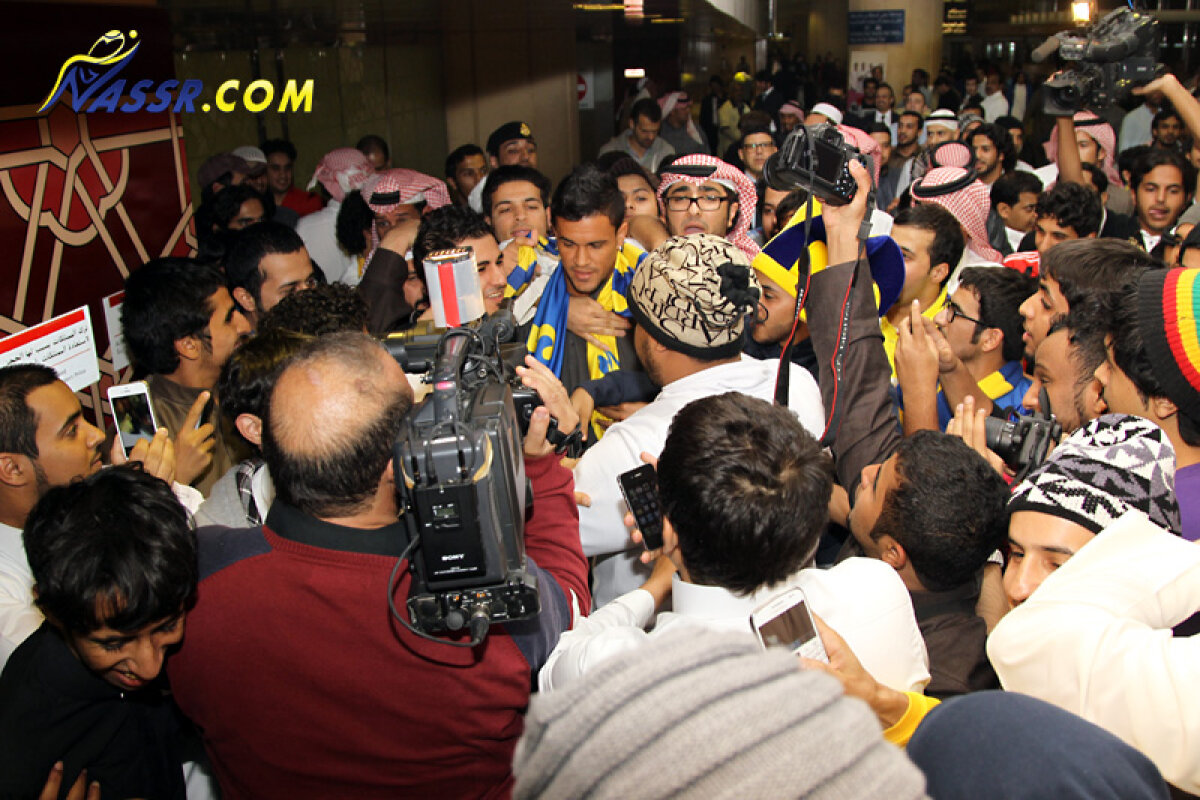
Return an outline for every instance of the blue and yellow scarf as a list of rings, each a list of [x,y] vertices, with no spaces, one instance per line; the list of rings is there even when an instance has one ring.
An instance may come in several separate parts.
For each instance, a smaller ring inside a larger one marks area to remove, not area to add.
[[[570,298],[565,273],[561,265],[551,277],[539,302],[527,341],[527,349],[535,358],[561,377],[564,347],[560,346],[567,334],[567,322]],[[636,267],[647,254],[633,244],[625,243],[618,252],[614,269],[595,299],[605,309],[630,318],[626,294]],[[587,341],[587,361],[589,377],[595,379],[620,368],[615,336],[600,335],[596,337],[608,350],[602,349]],[[593,431],[598,439],[602,431],[595,423],[602,415],[594,414],[592,419]]]

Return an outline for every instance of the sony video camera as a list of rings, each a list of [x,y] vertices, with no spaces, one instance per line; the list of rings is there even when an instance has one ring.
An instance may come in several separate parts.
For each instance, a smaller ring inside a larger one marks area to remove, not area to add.
[[[790,133],[779,150],[768,159],[763,168],[764,177],[768,185],[779,191],[791,191],[798,188],[808,190],[823,203],[835,206],[846,205],[854,199],[858,185],[849,170],[849,161],[858,160],[866,167],[869,174],[873,171],[872,159],[847,142],[842,135],[831,123],[810,126],[799,126]]]
[[[1069,116],[1087,106],[1102,107],[1123,99],[1133,85],[1149,83],[1159,75],[1163,65],[1158,64],[1159,41],[1157,20],[1149,15],[1123,7],[1112,11],[1081,34],[1073,31],[1060,31],[1033,52],[1032,59],[1038,63],[1056,52],[1062,60],[1071,63],[1070,67],[1044,83],[1044,111],[1051,116]]]
[[[1060,440],[1063,430],[1051,412],[1046,388],[1041,388],[1039,395],[1040,414],[1023,415],[1012,421],[991,417],[985,418],[985,435],[987,447],[998,455],[1016,474],[1016,480],[1021,481],[1029,471],[1044,461],[1052,445]]]
[[[536,577],[526,570],[524,535],[525,516],[532,503],[531,488],[525,475],[522,440],[532,411],[541,401],[535,392],[521,385],[512,367],[525,354],[522,346],[503,347],[517,330],[510,311],[502,310],[475,325],[451,329],[443,333],[384,337],[385,345],[406,371],[415,372],[431,366],[432,392],[406,418],[394,446],[394,471],[408,526],[412,582],[407,604],[414,627],[425,634],[469,628],[474,642],[481,641],[492,623],[527,619],[539,613],[540,605]]]

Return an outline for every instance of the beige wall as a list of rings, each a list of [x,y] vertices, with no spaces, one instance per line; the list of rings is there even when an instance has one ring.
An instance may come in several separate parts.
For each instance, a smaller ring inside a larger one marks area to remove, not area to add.
[[[942,40],[941,25],[943,6],[942,0],[850,0],[849,11],[905,10],[905,41],[901,44],[884,44],[852,45],[849,49],[880,51],[888,55],[888,63],[885,77],[897,93],[910,81],[912,69],[920,67],[929,71],[931,78],[937,74],[942,61]],[[847,40],[844,28],[841,41]],[[902,104],[897,97],[897,108]]]
[[[287,113],[287,134],[298,150],[294,182],[305,187],[321,157],[332,148],[354,145],[360,137],[371,132],[383,136],[391,145],[393,165],[409,167],[441,177],[446,149],[446,123],[442,112],[442,49],[437,42],[414,42],[389,46],[291,47],[283,50],[284,78],[302,82],[310,77],[315,81],[311,113]],[[192,182],[201,162],[213,154],[260,141],[255,115],[241,108],[229,113],[199,113],[182,116]],[[224,81],[236,77],[244,88],[253,78],[249,51],[183,53],[176,57],[177,77],[203,79],[207,97]],[[283,136],[282,115],[273,109],[261,113],[267,138]],[[260,51],[262,77],[278,83],[273,49]]]
[[[507,0],[502,4],[481,0],[458,0],[443,4],[442,66],[445,86],[444,111],[447,150],[470,141],[485,147],[488,134],[502,123],[518,119],[529,124],[538,143],[539,168],[555,182],[566,174],[579,159],[579,117],[576,90],[575,30],[570,4],[553,0]]]
[[[286,131],[298,150],[295,184],[305,186],[322,154],[339,146],[352,146],[366,133],[378,134],[390,142],[393,164],[443,177],[445,155],[456,146],[472,141],[484,147],[488,134],[502,123],[516,119],[529,122],[539,143],[539,167],[555,181],[579,161],[579,119],[576,96],[575,33],[570,4],[551,0],[507,0],[503,4],[478,0],[456,0],[428,10],[443,17],[440,33],[412,35],[401,41],[332,47],[296,46],[282,50],[284,79],[315,79],[312,113],[288,113]],[[183,116],[191,179],[207,156],[260,141],[256,116],[241,109],[230,113],[199,113]],[[239,78],[243,87],[254,79],[250,51],[181,53],[176,56],[177,77],[203,79],[207,97],[226,79]],[[261,76],[278,83],[274,48],[259,51]],[[282,114],[270,109],[261,115],[267,138],[283,135]]]

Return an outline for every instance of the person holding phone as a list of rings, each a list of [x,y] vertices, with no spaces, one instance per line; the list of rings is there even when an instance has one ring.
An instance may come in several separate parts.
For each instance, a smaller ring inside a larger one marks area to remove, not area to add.
[[[216,267],[181,258],[152,259],[127,278],[121,316],[127,345],[135,367],[145,376],[152,396],[155,419],[169,431],[177,446],[177,478],[181,484],[192,485],[207,497],[214,483],[243,456],[240,444],[228,425],[222,424],[213,394],[221,368],[239,342],[250,334],[250,327],[226,287],[224,277]]]
[[[927,656],[904,583],[893,569],[875,559],[851,558],[828,570],[812,568],[817,545],[826,523],[833,480],[831,462],[791,410],[734,391],[692,401],[676,414],[656,465],[662,516],[662,553],[647,583],[592,613],[564,634],[539,674],[539,689],[548,692],[581,678],[604,659],[639,648],[673,630],[732,630],[751,636],[752,615],[758,607],[795,586],[803,590],[808,606],[842,634],[873,678],[897,691],[920,690],[929,680]],[[669,596],[673,611],[654,614]]]
[[[78,398],[49,366],[22,364],[0,368],[0,668],[14,649],[42,624],[42,615],[32,597],[33,578],[22,539],[25,521],[34,506],[49,490],[92,475],[101,470],[104,433],[88,421]],[[115,463],[140,462],[144,471],[170,482],[175,474],[174,448],[165,431],[158,431],[151,440],[138,442],[126,455],[118,443],[112,454]]]

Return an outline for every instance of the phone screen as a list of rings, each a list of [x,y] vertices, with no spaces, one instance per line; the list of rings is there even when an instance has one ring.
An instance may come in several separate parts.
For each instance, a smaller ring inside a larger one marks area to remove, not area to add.
[[[799,650],[818,635],[804,603],[800,602],[762,624],[758,629],[764,643],[768,646],[783,646],[794,652]]]
[[[149,402],[149,396],[145,393],[111,397],[112,410],[122,445],[127,455],[140,439],[152,440],[156,432]]]
[[[648,550],[654,550],[663,547],[663,523],[661,507],[659,502],[656,472],[650,464],[644,464],[634,469],[623,473],[617,478],[621,491],[642,535],[644,547]]]

